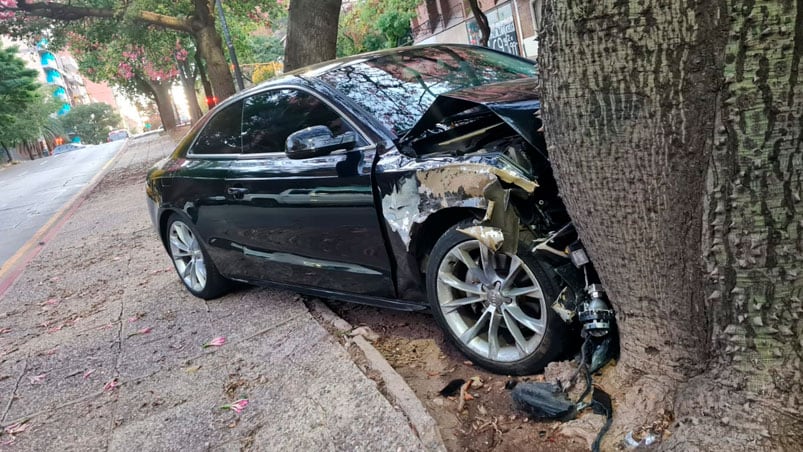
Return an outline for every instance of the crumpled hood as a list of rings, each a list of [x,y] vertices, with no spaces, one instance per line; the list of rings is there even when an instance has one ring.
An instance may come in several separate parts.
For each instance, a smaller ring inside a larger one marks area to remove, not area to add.
[[[495,114],[532,145],[538,147],[537,130],[540,126],[541,120],[534,115],[540,108],[540,100],[537,90],[537,80],[533,78],[522,79],[479,86],[453,91],[439,95],[420,119],[402,138],[402,142],[414,139],[423,132],[432,128],[446,117],[459,113],[479,105],[484,106]]]

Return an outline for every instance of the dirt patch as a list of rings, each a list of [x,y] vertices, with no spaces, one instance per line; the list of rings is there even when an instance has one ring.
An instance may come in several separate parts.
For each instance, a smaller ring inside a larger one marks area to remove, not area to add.
[[[437,423],[447,448],[451,451],[574,451],[588,451],[588,443],[578,438],[568,438],[557,434],[560,422],[534,422],[514,408],[509,391],[505,387],[510,378],[490,373],[471,364],[456,348],[449,344],[431,316],[425,313],[401,312],[339,302],[326,302],[331,309],[355,327],[367,326],[380,336],[373,344],[411,387]],[[477,377],[482,383],[468,390],[470,400],[464,400],[463,409],[459,411],[459,396],[443,397],[439,392],[455,380],[469,380]],[[538,380],[543,376],[517,378],[521,381]]]

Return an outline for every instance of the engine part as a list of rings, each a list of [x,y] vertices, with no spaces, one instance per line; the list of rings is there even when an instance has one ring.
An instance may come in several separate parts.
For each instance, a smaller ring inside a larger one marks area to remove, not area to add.
[[[586,289],[591,299],[582,304],[582,309],[579,313],[578,317],[583,326],[583,332],[595,337],[601,337],[609,333],[614,319],[614,312],[609,306],[605,299],[605,292],[601,285],[597,284],[590,284]]]

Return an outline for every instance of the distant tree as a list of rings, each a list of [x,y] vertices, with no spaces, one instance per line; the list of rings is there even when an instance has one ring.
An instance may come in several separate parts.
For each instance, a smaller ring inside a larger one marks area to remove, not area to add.
[[[250,51],[242,61],[249,63],[262,63],[278,61],[284,57],[284,45],[278,37],[272,36],[255,35],[253,36],[248,36],[245,41]]]
[[[410,22],[415,15],[415,9],[421,0],[359,0],[350,7],[341,17],[338,35],[337,50],[338,56],[347,56],[352,54],[412,44],[412,32]]]
[[[121,120],[120,115],[115,112],[110,105],[103,103],[93,103],[85,105],[78,105],[74,107],[65,115],[60,119],[64,130],[69,133],[74,133],[81,137],[82,141],[93,144],[105,142],[107,138],[108,132],[119,127]]]
[[[0,144],[3,148],[9,161],[12,159],[7,146],[12,146],[24,138],[20,133],[27,128],[21,121],[21,113],[25,112],[31,105],[41,101],[41,95],[39,91],[40,85],[37,81],[37,71],[27,68],[24,61],[17,56],[17,49],[13,47],[9,48],[0,48]]]

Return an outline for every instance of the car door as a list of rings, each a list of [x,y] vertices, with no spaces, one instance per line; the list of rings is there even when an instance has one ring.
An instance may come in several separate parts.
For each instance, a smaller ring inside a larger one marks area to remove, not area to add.
[[[231,165],[226,189],[236,193],[230,201],[235,208],[229,218],[239,233],[231,245],[241,249],[244,265],[237,269],[243,279],[309,286],[320,289],[374,296],[395,297],[388,256],[371,187],[371,171],[375,150],[353,125],[330,104],[311,92],[296,88],[279,88],[249,96],[244,100],[243,129],[243,156]],[[298,130],[321,125],[328,127],[335,136],[354,131],[357,137],[356,148],[337,150],[326,156],[296,160],[290,160],[284,152],[287,137]]]
[[[202,129],[198,133],[183,159],[176,161],[180,168],[173,177],[164,179],[166,197],[174,208],[184,211],[194,223],[209,253],[219,270],[224,274],[229,273],[233,254],[229,248],[221,246],[225,237],[229,234],[229,226],[226,221],[226,178],[231,162],[240,156],[242,149],[241,122],[242,114],[242,101],[240,100],[224,107],[213,114]]]

